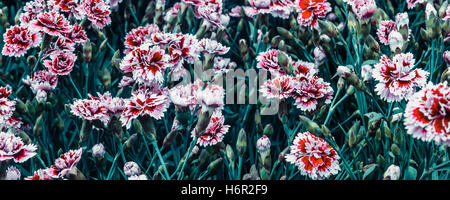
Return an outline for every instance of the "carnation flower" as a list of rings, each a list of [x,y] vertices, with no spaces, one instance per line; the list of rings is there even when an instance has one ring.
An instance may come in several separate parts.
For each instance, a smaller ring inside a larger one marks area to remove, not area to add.
[[[84,44],[87,40],[88,39],[86,33],[80,25],[76,24],[74,25],[73,25],[69,32],[68,32],[63,35],[66,39],[67,42],[72,43],[80,44]]]
[[[363,65],[361,68],[361,76],[364,82],[369,81],[373,79],[372,74],[373,69],[372,68],[370,65]]]
[[[447,6],[446,12],[445,13],[443,17],[443,20],[448,21],[446,20],[450,20],[450,6]]]
[[[107,125],[108,121],[109,121],[108,110],[104,104],[101,101],[93,99],[82,99],[80,100],[76,100],[71,106],[70,104],[71,113],[74,115],[86,120],[92,121],[94,120],[98,120],[104,123],[104,125]]]
[[[128,161],[130,162],[126,162],[123,168],[123,170],[126,176],[130,177],[133,176],[141,174],[141,170],[138,164],[132,161]]]
[[[18,163],[22,163],[31,158],[35,156],[37,148],[36,145],[32,144],[25,145],[20,137],[18,137],[11,133],[0,132],[0,162],[4,161],[13,160]]]
[[[33,0],[35,1],[30,1],[26,3],[23,9],[24,12],[20,15],[20,25],[27,25],[31,20],[37,18],[35,17],[41,13],[45,12],[46,7],[45,6],[45,1],[43,0]]]
[[[430,82],[421,90],[412,96],[406,106],[404,117],[405,115],[404,124],[408,134],[410,134],[414,137],[426,141],[433,141],[437,144],[441,144],[445,146],[450,146],[450,89],[447,82],[441,83],[434,85]]]
[[[42,31],[50,35],[54,36],[58,36],[66,33],[70,31],[70,28],[68,20],[62,15],[61,15],[57,12],[52,11],[50,12],[45,12],[38,15],[36,19],[35,19],[30,22],[31,28],[37,31]]]
[[[3,122],[7,120],[12,116],[15,109],[15,106],[16,102],[8,99],[7,97],[11,94],[11,92],[9,88],[5,87],[0,87],[0,122]]]
[[[221,112],[214,112],[211,117],[208,125],[204,133],[199,138],[198,136],[197,144],[204,147],[209,146],[215,145],[223,140],[224,136],[228,131],[230,126],[228,125],[224,125],[224,117],[223,117]],[[191,134],[192,137],[196,137],[196,133],[194,128]]]
[[[78,8],[78,12],[77,17],[80,19],[85,17],[83,16],[87,16],[87,19],[96,27],[100,29],[104,29],[104,26],[109,25],[111,22],[110,14],[111,14],[110,6],[103,0],[80,0],[80,2]]]
[[[138,83],[145,84],[149,84],[155,81],[159,83],[163,82],[163,74],[164,70],[167,66],[169,61],[169,56],[165,54],[164,50],[163,50],[158,46],[149,47],[151,46],[149,44],[145,44],[133,50],[128,54],[124,58],[120,65],[120,69],[127,73],[131,73],[133,77]]]
[[[326,54],[322,47],[320,46],[318,46],[314,48],[313,52],[314,58],[316,63],[322,63],[326,58]]]
[[[319,18],[323,18],[325,17],[327,13],[331,11],[331,7],[330,3],[327,2],[327,0],[299,0],[297,4],[298,15],[297,19],[300,25],[313,28],[318,26],[317,22]]]
[[[288,19],[290,14],[292,11],[295,5],[295,1],[293,0],[271,0],[270,3],[270,13],[275,17],[279,17],[284,19]]]
[[[271,99],[273,98],[278,99],[284,99],[292,95],[295,86],[292,80],[292,77],[288,76],[280,76],[268,81],[267,81],[261,86],[260,91],[264,97]]]
[[[178,14],[181,8],[181,3],[178,2],[174,4],[166,13],[164,17],[164,20],[168,23],[170,23],[171,19],[174,19]]]
[[[313,75],[317,74],[318,70],[316,65],[313,63],[311,63],[299,60],[300,61],[293,62],[292,65],[295,71],[295,74],[309,75]]]
[[[226,54],[229,50],[230,48],[224,46],[218,42],[217,41],[205,38],[201,40],[200,40],[198,44],[202,53],[216,55],[222,55]]]
[[[10,118],[5,121],[1,122],[0,123],[0,131],[2,128],[11,129],[20,129],[22,127],[23,123],[21,120],[13,116],[10,117]]]
[[[426,0],[407,0],[407,5],[408,9],[412,9],[413,8],[418,4],[420,4],[426,2]]]
[[[65,153],[60,155],[60,157],[55,160],[55,164],[51,166],[51,167],[47,169],[47,173],[53,178],[62,178],[75,168],[75,165],[80,161],[82,154],[82,148],[81,148],[77,150],[69,150],[69,151]]]
[[[213,67],[215,71],[215,73],[227,73],[228,71],[237,67],[237,64],[234,62],[230,62],[232,61],[228,58],[225,58],[216,56],[215,58],[214,56],[214,65]]]
[[[386,21],[381,21],[377,30],[377,34],[379,39],[382,44],[389,45],[389,39],[388,41],[389,35],[392,31],[396,31],[397,29],[396,23],[393,21],[388,20]]]
[[[188,63],[193,64],[195,60],[197,60],[200,55],[200,50],[198,45],[198,41],[194,35],[188,34],[177,34],[173,36],[173,38],[168,45],[168,51],[171,58],[170,59],[170,63],[174,65],[176,67],[181,65],[185,61]]]
[[[203,90],[201,88],[194,93],[196,100],[202,104],[202,108],[204,106],[208,108],[210,108],[214,110],[219,109],[223,109],[224,103],[224,91],[223,87],[215,84],[207,84]]]
[[[49,168],[45,169],[40,169],[34,172],[35,173],[31,176],[24,178],[26,180],[52,180],[51,176],[48,174]]]
[[[399,27],[400,27],[404,25],[409,25],[409,20],[408,13],[406,12],[402,13],[398,13],[395,17],[395,22],[398,28]]]
[[[123,77],[120,82],[119,85],[120,88],[122,88],[133,85],[135,82],[136,81],[132,78],[127,76],[123,76]]]
[[[205,5],[196,7],[195,11],[195,15],[197,18],[201,18],[213,26],[220,27],[224,27],[224,25],[222,23],[222,13],[218,10],[221,10],[221,4],[220,7],[217,5],[212,4],[214,5]]]
[[[89,94],[88,95],[91,100],[99,101],[108,111],[111,114],[119,113],[123,111],[125,107],[125,101],[123,98],[117,97],[112,97],[111,93],[109,92],[107,92],[103,94],[97,93],[98,97],[95,97]]]
[[[19,57],[25,55],[26,51],[31,48],[39,46],[41,42],[42,38],[41,34],[31,30],[25,26],[12,26],[6,30],[6,31],[3,35],[4,42],[5,42],[4,46],[2,50],[2,55]]]
[[[174,87],[169,90],[169,97],[173,104],[180,108],[191,106],[194,102],[193,90],[192,89],[191,84],[187,84],[189,85],[181,85]]]
[[[3,180],[20,180],[21,174],[19,170],[19,168],[18,170],[15,166],[11,166],[6,170],[5,174],[5,178],[4,176]]]
[[[52,6],[56,6],[57,7],[59,11],[64,12],[70,12],[77,6],[78,2],[78,0],[50,0],[49,2]]]
[[[52,60],[45,60],[43,63],[45,67],[47,67],[50,72],[57,75],[68,75],[72,70],[74,66],[76,58],[77,58],[76,55],[71,52],[65,52],[60,51],[50,54],[50,59]]]
[[[31,77],[29,76],[25,79],[23,81],[24,84],[29,85],[34,94],[36,94],[36,99],[39,101],[45,101],[47,97],[47,92],[56,88],[58,81],[57,75],[51,73],[47,71],[36,71]]]
[[[44,53],[43,58],[45,58],[49,56],[54,53],[67,52],[68,52],[72,53],[75,49],[75,43],[73,43],[68,39],[63,37],[59,37],[56,42],[51,43],[50,46],[46,52]]]
[[[248,0],[249,4],[259,13],[265,14],[270,12],[270,6],[271,0]]]
[[[149,25],[141,27],[136,28],[132,30],[128,33],[127,34],[125,38],[125,45],[126,49],[125,50],[125,54],[127,54],[133,50],[141,46],[147,40],[151,39],[152,34],[160,31],[157,25],[151,24],[153,25]]]
[[[294,90],[293,94],[292,94],[295,100],[295,105],[303,111],[313,111],[317,109],[318,105],[322,103],[329,104],[331,103],[332,96],[334,91],[333,90],[329,83],[323,81],[323,79],[316,76],[307,76],[301,75],[292,79]]]
[[[340,171],[339,160],[340,158],[337,153],[327,142],[320,138],[313,135],[309,132],[303,132],[305,133],[300,133],[296,136],[290,149],[290,153],[285,156],[286,161],[296,165],[299,169],[302,175],[306,175],[313,179],[323,179],[328,178],[332,175],[336,175]]]
[[[144,174],[140,174],[142,175],[135,175],[128,177],[128,180],[148,180],[148,177]]]
[[[389,45],[392,52],[396,52],[397,50],[401,51],[403,48],[405,42],[401,33],[397,31],[393,31],[389,34],[388,41]]]
[[[278,62],[278,56],[279,50],[271,49],[265,52],[262,52],[258,55],[256,59],[257,63],[257,67],[263,69],[267,70],[276,75],[280,74],[281,68],[279,63]],[[288,57],[289,61],[287,62],[291,63],[291,59],[292,58]]]
[[[374,0],[348,0],[347,2],[351,5],[353,13],[357,16],[360,21],[367,20],[371,18],[375,12],[377,8],[376,4]]]
[[[135,119],[140,116],[150,116],[156,119],[162,118],[169,105],[169,98],[164,94],[157,93],[153,93],[148,90],[138,90],[132,94],[132,97],[126,101],[125,109],[123,111],[120,119],[122,123],[127,129],[130,128],[132,119]]]
[[[445,51],[443,54],[444,61],[448,64],[446,65],[450,65],[450,51]]]
[[[392,61],[385,55],[380,59],[380,63],[376,64],[374,67],[372,76],[373,76],[375,80],[379,81],[375,88],[375,90],[381,98],[389,102],[398,101],[409,98],[415,91],[415,87],[422,87],[426,82],[429,73],[421,69],[417,69],[413,70],[415,60],[411,53],[402,53],[395,56]]]

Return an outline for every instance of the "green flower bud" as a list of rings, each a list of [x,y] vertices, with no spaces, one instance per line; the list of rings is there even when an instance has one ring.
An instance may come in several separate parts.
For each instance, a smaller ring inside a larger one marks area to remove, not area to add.
[[[239,133],[238,136],[236,144],[236,148],[238,152],[239,156],[243,156],[245,153],[247,149],[247,136],[245,130],[242,128]]]

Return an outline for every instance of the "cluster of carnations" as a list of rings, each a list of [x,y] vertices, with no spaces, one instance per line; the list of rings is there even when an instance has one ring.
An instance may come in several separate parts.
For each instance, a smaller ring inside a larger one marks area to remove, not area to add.
[[[305,27],[309,27],[311,28],[318,27],[318,20],[325,17],[327,13],[331,11],[331,4],[326,1],[328,0],[300,0],[296,1],[292,0],[248,0],[249,6],[238,6],[233,8],[229,14],[230,16],[235,17],[243,17],[242,13],[247,17],[252,18],[256,15],[261,14],[269,14],[275,17],[279,17],[285,19],[289,18],[290,14],[294,11],[294,7],[298,14],[297,20],[299,24]]]
[[[86,28],[91,23],[93,28],[100,29],[111,23],[109,2],[101,0],[73,0],[67,1],[53,0],[49,1],[39,0],[35,0],[26,3],[19,17],[20,23],[7,29],[3,36],[5,43],[1,53],[6,56],[11,56],[20,57],[25,55],[29,49],[40,46],[40,53],[36,65],[33,69],[33,74],[22,81],[29,86],[35,94],[38,101],[45,101],[47,97],[47,92],[54,89],[57,84],[58,76],[68,75],[72,70],[75,64],[77,57],[74,53],[76,47],[83,44],[87,41],[87,35],[81,24]],[[42,60],[46,70],[36,71],[41,60]],[[67,18],[73,18],[79,20],[80,24],[71,24]]]
[[[295,100],[295,105],[303,111],[313,112],[323,103],[327,104],[331,103],[331,99],[333,98],[333,90],[329,83],[326,82],[317,76],[318,70],[315,64],[299,60],[294,62],[287,54],[279,50],[271,49],[265,52],[261,52],[256,59],[258,62],[256,67],[269,71],[273,79],[269,80],[261,86],[260,91],[264,97],[270,99],[281,100],[292,96]],[[279,59],[280,53],[284,55],[287,65],[283,65],[279,63]]]
[[[390,46],[392,52],[394,52],[398,49],[402,50],[404,46],[409,40],[411,32],[409,28],[409,20],[408,15],[405,11],[405,13],[398,13],[395,17],[395,21],[389,20],[385,20],[380,22],[378,26],[377,33],[379,40],[382,44]]]
[[[11,90],[7,87],[0,87],[0,131],[4,129],[12,129],[10,128],[19,129],[22,125],[22,124],[21,120],[13,115],[15,108],[16,103],[15,101],[8,98],[11,94]]]
[[[202,145],[213,145],[223,140],[223,136],[228,130],[228,126],[224,125],[224,119],[221,113],[223,106],[224,91],[222,87],[214,84],[198,80],[193,83],[182,85],[169,89],[163,85],[168,79],[177,80],[189,73],[183,64],[191,64],[199,60],[201,53],[207,59],[214,59],[214,68],[217,73],[224,71],[231,65],[228,58],[218,57],[228,52],[229,48],[224,46],[212,39],[204,39],[198,40],[193,34],[169,33],[160,31],[158,26],[152,24],[136,28],[130,31],[125,38],[125,56],[120,63],[120,69],[124,75],[119,85],[121,88],[133,86],[133,91],[130,98],[124,99],[117,97],[112,98],[110,94],[101,95],[97,98],[84,99],[76,100],[71,106],[72,113],[80,118],[91,121],[99,120],[106,126],[112,116],[119,114],[122,125],[129,129],[133,119],[150,117],[157,120],[162,118],[172,101],[179,110],[189,106],[192,112],[198,103],[198,110],[210,108],[214,113],[205,132],[197,142]]]
[[[82,154],[82,148],[76,150],[70,150],[65,153],[60,155],[60,157],[55,160],[54,164],[49,167],[50,168],[36,170],[33,175],[25,178],[25,180],[51,180],[64,179],[82,174],[78,173],[78,169],[76,168],[76,164],[80,161]]]
[[[285,52],[279,50],[271,49],[267,51],[260,53],[257,58],[257,67],[261,69],[269,71],[273,78],[265,82],[260,89],[261,94],[268,99],[283,100],[289,97],[293,97],[295,101],[294,105],[302,111],[313,112],[322,104],[330,104],[333,97],[333,90],[329,83],[323,81],[323,79],[318,77],[318,69],[315,64],[299,60],[294,62]],[[323,179],[337,173],[340,169],[338,161],[339,157],[334,149],[326,142],[322,139],[313,135],[308,132],[303,133],[299,133],[290,148],[290,152],[286,157],[286,161],[296,165],[300,170],[302,175],[306,175],[313,179]],[[266,136],[258,140],[257,146],[262,157],[264,153],[270,148],[270,142]]]
[[[228,15],[224,14],[223,13],[223,0],[182,0],[182,2],[189,6],[190,5],[194,6],[194,13],[195,17],[203,19],[207,22],[209,26],[224,28],[228,25],[230,19]],[[175,9],[180,6],[182,5],[178,4],[177,4],[173,6]]]

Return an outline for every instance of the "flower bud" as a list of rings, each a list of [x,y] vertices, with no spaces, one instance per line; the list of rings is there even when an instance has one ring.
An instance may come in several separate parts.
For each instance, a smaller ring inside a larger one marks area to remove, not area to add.
[[[281,33],[279,34],[289,40],[292,40],[293,38],[292,32],[291,34],[287,29],[281,27],[277,27],[278,34],[279,33]]]
[[[165,137],[163,141],[163,147],[165,148],[171,145],[178,134],[179,132],[178,130],[174,130],[172,131],[168,134]]]
[[[232,165],[234,162],[235,158],[234,153],[232,148],[228,143],[226,146],[226,155],[229,161],[231,161]]]
[[[401,153],[401,151],[398,145],[394,143],[394,144],[391,145],[391,151],[394,155],[399,156]]]
[[[273,126],[271,124],[267,124],[264,128],[263,135],[270,137],[273,133]]]
[[[138,133],[137,135],[136,133],[132,135],[124,142],[123,147],[123,151],[127,151],[129,149],[136,143],[138,137]]]
[[[41,114],[36,120],[35,124],[33,128],[33,134],[34,136],[38,136],[42,133],[43,129],[43,114]]]
[[[105,149],[102,143],[99,143],[95,145],[92,148],[92,153],[93,157],[97,159],[98,160],[100,160],[104,158],[105,153]]]
[[[207,127],[209,123],[211,116],[211,112],[208,110],[202,110],[197,123],[194,129],[195,135],[197,137],[199,137],[203,135],[205,130]]]
[[[247,149],[247,136],[245,130],[242,128],[239,133],[238,136],[236,144],[236,148],[238,152],[239,156],[243,156]]]
[[[405,44],[405,42],[401,33],[397,31],[393,31],[389,34],[388,39],[388,40],[391,51],[392,52],[398,54],[396,53],[401,53]]]
[[[351,70],[350,69],[349,67],[345,66],[339,66],[337,70],[337,74],[341,77],[351,85],[352,85],[357,89],[363,91],[367,90],[366,89],[365,85],[363,83],[356,74],[356,73]]]
[[[138,164],[132,161],[128,161],[130,162],[126,162],[123,168],[123,171],[126,176],[130,177],[135,175],[139,175],[141,174],[141,170]]]
[[[383,180],[399,180],[400,176],[400,168],[397,166],[393,164],[391,165],[390,165],[383,175]]]
[[[332,38],[336,37],[338,33],[336,26],[331,22],[328,21],[318,20],[318,22],[321,32]]]
[[[92,58],[92,45],[90,41],[86,41],[86,42],[83,47],[83,58],[85,62],[90,62]]]
[[[276,35],[276,36],[272,38],[271,43],[271,48],[277,48],[281,40],[281,36],[280,35]]]
[[[322,135],[322,133],[321,129],[319,125],[308,118],[305,116],[301,115],[299,116],[300,120],[300,121],[307,130],[308,131],[313,134],[313,135],[318,136]]]
[[[80,131],[80,135],[79,144],[80,144],[87,140],[90,134],[92,129],[92,125],[88,120],[84,119],[82,123],[81,129]]]
[[[326,58],[326,56],[325,52],[321,46],[316,46],[318,47],[315,47],[313,52],[315,61],[318,65],[319,64],[323,63]]]
[[[263,136],[257,140],[256,147],[258,151],[258,152],[263,153],[269,151],[270,151],[270,149],[271,143],[269,138],[265,135]]]
[[[223,159],[221,158],[219,158],[213,161],[209,164],[207,169],[209,177],[210,176],[216,174],[218,170],[222,167]]]
[[[383,156],[382,156],[380,153],[377,157],[376,161],[378,165],[382,168],[384,168],[385,164],[385,160]]]

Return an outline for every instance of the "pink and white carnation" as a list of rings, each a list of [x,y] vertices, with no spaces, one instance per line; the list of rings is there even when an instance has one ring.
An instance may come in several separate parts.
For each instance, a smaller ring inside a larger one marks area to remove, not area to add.
[[[428,142],[433,141],[437,144],[446,146],[450,146],[450,88],[446,82],[434,85],[430,81],[423,89],[413,95],[412,96],[406,106],[404,117],[405,115],[404,124],[408,134],[410,134],[414,137]]]
[[[69,174],[76,166],[76,164],[80,161],[82,154],[82,148],[75,150],[69,150],[69,151],[65,153],[60,155],[60,157],[56,159],[54,165],[47,169],[47,174],[53,178],[62,178]]]
[[[35,156],[37,148],[36,145],[32,144],[27,144],[29,145],[24,144],[24,143],[20,137],[18,137],[11,133],[0,132],[0,162],[2,162],[12,160],[17,163],[22,163]]]
[[[130,73],[135,81],[141,84],[150,84],[151,82],[155,82],[162,83],[164,70],[169,64],[169,57],[164,50],[157,46],[150,47],[150,44],[145,44],[133,50],[125,56],[120,65],[120,69],[126,73]]]
[[[141,89],[133,93],[131,98],[126,101],[125,108],[122,113],[120,120],[121,120],[123,126],[126,126],[127,129],[130,128],[132,119],[135,119],[141,116],[149,116],[158,120],[162,118],[170,103],[169,99],[166,94],[160,93],[153,93],[149,90],[145,90]]]
[[[24,55],[30,48],[34,47],[38,47],[42,40],[42,34],[30,29],[26,26],[12,26],[6,30],[6,31],[3,35],[4,42],[5,42],[4,46],[2,50],[2,55],[20,57]]]
[[[209,146],[215,145],[223,140],[224,136],[228,131],[230,127],[229,125],[224,125],[224,118],[221,112],[214,112],[211,117],[208,125],[204,133],[199,138],[198,136],[197,144],[204,147]],[[195,128],[192,132],[191,136],[195,139],[196,135]]]
[[[46,101],[47,97],[47,92],[56,88],[58,82],[58,78],[56,74],[51,73],[47,71],[36,71],[31,77],[29,76],[23,80],[23,84],[29,85],[33,93],[36,94],[36,100],[41,101]]]
[[[375,86],[375,90],[380,97],[388,102],[399,101],[404,99],[408,99],[415,91],[416,87],[421,87],[425,85],[428,77],[429,73],[421,69],[411,70],[414,66],[415,60],[411,53],[402,53],[395,56],[392,61],[385,55],[380,59],[380,63],[375,64],[372,75],[379,83]]]
[[[301,175],[307,176],[314,180],[319,179],[325,179],[337,174],[340,170],[339,161],[340,158],[336,151],[325,141],[322,139],[313,135],[309,132],[305,132],[303,133],[298,133],[290,147],[290,152],[285,157],[286,161],[293,164],[297,166],[300,171]]]
[[[275,78],[271,80],[266,81],[261,87],[259,91],[260,91],[263,96],[269,99],[284,99],[290,96],[291,96],[295,89],[295,85],[293,81],[293,77],[285,75],[286,76],[280,76]]]
[[[330,104],[333,97],[333,89],[329,83],[323,81],[323,79],[316,76],[311,76],[299,75],[292,79],[293,86],[295,89],[292,95],[295,100],[295,105],[303,111],[307,111],[311,112],[316,110],[320,104],[324,103],[326,104]]]

